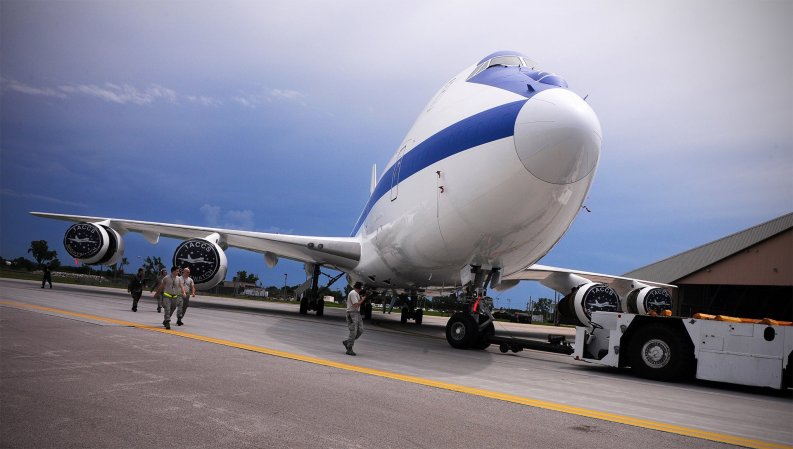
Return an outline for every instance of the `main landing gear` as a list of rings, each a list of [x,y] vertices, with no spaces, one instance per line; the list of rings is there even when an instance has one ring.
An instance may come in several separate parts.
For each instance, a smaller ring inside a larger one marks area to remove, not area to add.
[[[400,309],[400,321],[404,324],[413,319],[417,325],[422,325],[424,298],[419,292],[413,291],[410,295],[402,294],[398,296],[398,302]],[[383,306],[383,313],[390,312],[390,303],[396,293],[391,291],[390,296],[386,296],[387,290],[381,293],[369,291],[366,302],[361,310],[363,319],[371,319],[372,313],[372,303],[382,302]]]
[[[317,316],[324,316],[324,300],[322,296],[323,292],[340,278],[345,273],[342,273],[330,279],[327,285],[320,290],[319,287],[319,277],[321,273],[320,269],[320,265],[314,265],[311,282],[311,286],[305,293],[301,299],[299,313],[304,315],[311,311],[316,311]]]
[[[477,266],[471,266],[471,273],[473,278],[462,294],[458,297],[457,306],[459,310],[448,320],[446,327],[446,337],[449,344],[453,347],[459,349],[485,349],[491,345],[490,339],[495,335],[494,321],[491,311],[492,303],[490,299],[484,297],[486,289],[497,269],[486,271]]]
[[[416,325],[421,325],[423,318],[423,310],[421,306],[424,300],[419,298],[418,294],[415,292],[409,296],[403,295],[402,299],[402,304],[400,320],[403,324],[410,320],[415,320]]]
[[[491,312],[492,300],[485,297],[486,289],[493,277],[499,273],[497,269],[486,271],[476,266],[471,266],[472,279],[468,284],[463,294],[459,296],[456,304],[458,311],[452,315],[446,326],[446,339],[452,347],[460,349],[486,349],[492,344],[497,344],[502,354],[511,351],[516,353],[526,349],[538,350],[563,354],[573,354],[573,349],[563,336],[549,336],[547,343],[535,340],[518,338],[507,336],[496,336],[493,316]]]

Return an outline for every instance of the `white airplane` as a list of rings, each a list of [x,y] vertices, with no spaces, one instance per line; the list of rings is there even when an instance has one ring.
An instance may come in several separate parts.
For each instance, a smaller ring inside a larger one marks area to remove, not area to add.
[[[629,297],[640,304],[648,294],[670,296],[664,284],[536,265],[567,231],[587,195],[598,164],[602,138],[599,120],[588,104],[557,75],[540,70],[535,62],[518,52],[504,51],[490,54],[447,81],[424,108],[378,179],[373,166],[369,199],[348,237],[286,235],[109,218],[31,212],[38,216],[93,225],[103,237],[106,252],[128,232],[141,232],[148,241],[155,244],[161,236],[184,239],[194,247],[203,247],[206,260],[217,261],[215,273],[204,278],[199,286],[208,289],[224,279],[228,265],[223,250],[230,246],[262,253],[269,268],[275,266],[280,257],[304,262],[314,292],[301,302],[300,313],[314,310],[322,316],[324,302],[316,294],[321,265],[346,273],[348,282],[362,281],[367,289],[414,293],[418,292],[457,291],[457,311],[446,324],[447,341],[456,348],[484,348],[494,329],[488,301],[480,301],[489,287],[498,291],[515,286],[520,280],[535,280],[568,296],[560,304],[560,313],[588,325],[591,308],[619,310]],[[410,317],[420,324],[423,311],[407,307],[403,309],[403,322]]]
[[[193,258],[190,256],[186,256],[188,257],[178,257],[177,260],[181,261],[187,264],[188,265],[192,265],[201,263],[202,264],[211,264],[215,262],[205,260],[205,257]]]
[[[74,243],[90,243],[94,242],[89,238],[88,237],[84,238],[70,238],[66,239]]]

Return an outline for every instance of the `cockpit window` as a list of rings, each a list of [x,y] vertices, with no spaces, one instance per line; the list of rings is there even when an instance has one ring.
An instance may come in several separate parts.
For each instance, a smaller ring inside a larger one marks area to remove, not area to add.
[[[524,63],[521,58],[516,56],[501,56],[492,58],[489,62],[488,68],[494,66],[498,65],[507,66],[520,66]]]
[[[497,56],[485,61],[478,65],[467,79],[470,79],[483,71],[495,66],[514,67],[526,67],[537,70],[537,66],[536,62],[528,58],[520,56]]]

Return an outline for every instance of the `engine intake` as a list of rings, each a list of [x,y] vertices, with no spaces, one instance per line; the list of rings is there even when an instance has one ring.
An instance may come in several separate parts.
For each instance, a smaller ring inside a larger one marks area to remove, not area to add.
[[[671,295],[666,289],[659,287],[647,287],[635,289],[629,292],[623,305],[623,310],[631,313],[644,315],[652,311],[659,312],[672,309],[672,299]]]
[[[64,236],[64,247],[70,255],[79,261],[89,265],[97,264],[104,265],[113,265],[124,256],[124,242],[119,233],[108,226],[100,224],[82,222],[75,224],[68,228]]]
[[[189,268],[197,289],[204,290],[210,289],[223,281],[226,275],[228,267],[227,257],[221,247],[214,242],[205,239],[197,238],[188,240],[183,242],[177,247],[173,256],[173,265],[182,268]]]
[[[620,300],[619,296],[612,288],[605,284],[591,282],[580,286],[575,289],[561,300],[558,305],[558,311],[560,315],[560,321],[566,324],[573,324],[586,326],[590,325],[592,312],[597,311],[619,312]]]

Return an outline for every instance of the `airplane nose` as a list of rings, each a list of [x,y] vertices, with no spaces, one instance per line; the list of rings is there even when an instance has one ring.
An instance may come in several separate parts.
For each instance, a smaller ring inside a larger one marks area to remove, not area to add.
[[[596,115],[586,102],[568,89],[554,88],[537,93],[523,106],[516,119],[514,137],[517,155],[527,170],[534,176],[546,182],[556,184],[567,184],[577,182],[589,174],[597,165],[601,143],[601,127]]]

